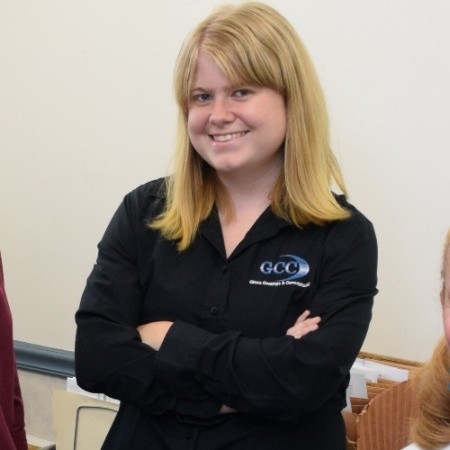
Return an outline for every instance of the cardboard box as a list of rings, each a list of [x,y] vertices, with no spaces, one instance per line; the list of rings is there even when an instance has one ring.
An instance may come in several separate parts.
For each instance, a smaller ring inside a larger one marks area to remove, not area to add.
[[[352,412],[343,412],[347,436],[347,450],[400,450],[408,444],[408,437],[410,421],[414,414],[413,392],[410,385],[410,381],[399,382],[386,379],[378,379],[378,382],[367,382],[368,399],[351,398]],[[362,352],[358,357],[395,367],[406,369],[411,372],[422,364],[418,362]]]

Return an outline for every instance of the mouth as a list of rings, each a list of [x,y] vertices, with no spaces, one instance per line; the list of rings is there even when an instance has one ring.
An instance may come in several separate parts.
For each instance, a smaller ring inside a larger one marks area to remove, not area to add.
[[[242,131],[244,132],[239,132],[222,134],[218,134],[210,135],[211,139],[215,141],[216,142],[225,142],[242,137],[247,134],[247,131]]]

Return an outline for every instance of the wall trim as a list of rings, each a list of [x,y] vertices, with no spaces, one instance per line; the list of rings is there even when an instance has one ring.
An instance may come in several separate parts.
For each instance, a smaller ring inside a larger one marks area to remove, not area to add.
[[[74,352],[60,349],[42,346],[20,341],[14,341],[14,347],[16,358],[16,362],[18,369],[64,378],[69,377],[73,377],[75,372],[74,367]]]

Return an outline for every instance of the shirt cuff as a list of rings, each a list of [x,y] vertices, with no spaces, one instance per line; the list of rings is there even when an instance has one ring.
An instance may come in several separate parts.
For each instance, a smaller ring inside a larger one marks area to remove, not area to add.
[[[205,344],[214,334],[182,321],[176,321],[170,328],[164,339],[155,359],[155,377],[167,392],[177,397],[179,401],[177,409],[181,412],[184,401],[192,405],[192,401],[196,401],[196,416],[211,417],[218,413],[222,403],[203,389],[197,375],[199,360]]]
[[[196,374],[200,357],[205,344],[213,334],[188,323],[181,321],[175,321],[168,331],[156,356],[155,361],[155,374],[159,381],[166,388],[172,390],[187,387],[192,384],[197,384]]]

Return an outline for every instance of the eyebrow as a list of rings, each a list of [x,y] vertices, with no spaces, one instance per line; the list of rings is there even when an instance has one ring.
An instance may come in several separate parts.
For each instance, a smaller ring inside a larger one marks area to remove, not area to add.
[[[192,93],[196,91],[202,91],[202,92],[206,91],[206,92],[211,90],[210,88],[206,88],[199,86],[195,87],[194,87],[188,91],[190,92],[188,93]]]

